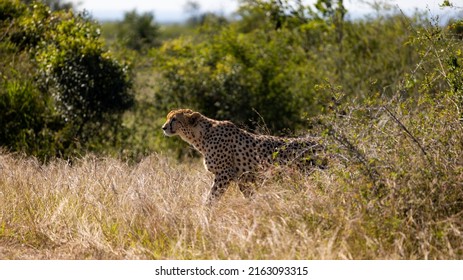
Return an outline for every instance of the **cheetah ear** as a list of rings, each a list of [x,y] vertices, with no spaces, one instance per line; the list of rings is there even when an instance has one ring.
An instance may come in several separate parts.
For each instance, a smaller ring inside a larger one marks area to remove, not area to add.
[[[197,126],[195,125],[197,124],[199,119],[200,119],[201,114],[197,112],[193,112],[192,114],[188,115],[188,123],[193,126]]]

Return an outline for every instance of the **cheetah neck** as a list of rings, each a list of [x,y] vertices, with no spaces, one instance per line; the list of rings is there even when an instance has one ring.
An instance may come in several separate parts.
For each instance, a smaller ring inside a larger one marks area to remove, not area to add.
[[[180,135],[183,140],[191,145],[198,151],[202,154],[205,155],[206,150],[205,149],[205,137],[210,126],[206,123],[202,123],[195,127],[196,128],[191,128],[186,131],[181,135]]]

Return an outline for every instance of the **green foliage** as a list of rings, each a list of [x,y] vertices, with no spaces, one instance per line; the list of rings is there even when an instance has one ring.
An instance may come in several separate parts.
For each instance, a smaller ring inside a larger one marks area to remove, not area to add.
[[[36,145],[27,144],[26,151],[36,154],[30,147],[39,147],[38,143],[45,141],[55,142],[47,155],[65,154],[84,151],[82,149],[99,149],[104,146],[102,139],[110,135],[114,137],[113,145],[117,140],[117,132],[121,126],[121,114],[131,107],[134,101],[131,92],[131,77],[128,67],[114,59],[104,48],[104,44],[99,38],[100,34],[98,26],[83,14],[76,15],[70,11],[60,11],[52,12],[47,6],[36,3],[30,6],[11,1],[2,2],[2,34],[7,39],[0,47],[0,51],[8,56],[1,68],[5,80],[14,78],[13,84],[4,82],[2,94],[6,104],[15,100],[12,96],[24,98],[34,105],[44,101],[48,110],[39,110],[35,107],[30,109],[28,117],[36,116],[34,129],[29,129],[29,124],[19,123],[13,124],[15,117],[8,118],[9,126],[24,128],[35,135],[28,140],[35,141]],[[22,151],[23,140],[16,143],[11,142],[14,137],[10,135],[7,141],[1,144]],[[24,114],[23,107],[12,107],[7,114],[20,117]],[[16,80],[25,81],[11,90],[8,88],[14,85]],[[47,154],[46,148],[39,149],[41,154]],[[52,118],[54,124],[51,128],[47,126]],[[19,56],[19,60],[9,58]]]
[[[463,39],[463,20],[452,20],[449,22],[448,29],[457,39]]]
[[[327,83],[338,85],[346,91],[349,98],[367,99],[372,89],[390,94],[396,89],[392,86],[405,72],[409,71],[416,56],[413,52],[413,47],[407,43],[411,35],[408,26],[414,23],[415,19],[405,20],[399,16],[386,17],[365,21],[348,22],[344,21],[345,9],[341,1],[319,1],[315,7],[304,6],[301,2],[281,1],[243,1],[239,11],[242,20],[229,26],[216,29],[214,33],[201,34],[194,39],[186,37],[168,42],[159,50],[153,51],[156,70],[162,74],[162,85],[156,95],[157,109],[166,111],[174,107],[192,107],[214,118],[229,119],[255,129],[263,119],[273,133],[287,129],[293,131],[301,129],[304,125],[303,116],[314,116],[324,112],[333,94],[319,90],[318,85]],[[377,36],[380,29],[382,36]]]
[[[18,1],[13,1],[4,0],[0,1],[0,22],[4,25],[8,24],[8,20],[11,20],[18,17],[24,12],[25,8],[24,6],[20,5]]]
[[[48,32],[49,43],[39,48],[36,56],[40,70],[47,84],[53,92],[60,112],[67,122],[71,122],[76,130],[76,135],[85,141],[96,133],[93,125],[88,129],[84,128],[88,124],[104,124],[113,125],[118,116],[133,105],[133,97],[130,93],[130,78],[127,67],[112,59],[105,51],[103,47],[103,42],[99,40],[99,28],[80,15],[57,23],[55,27]]]
[[[49,127],[53,125],[53,119],[50,115],[49,100],[41,95],[34,86],[28,82],[24,82],[17,80],[5,80],[1,82],[0,101],[0,125],[2,129],[0,132],[0,143],[9,147],[14,150],[22,150],[28,153],[41,157],[48,154],[54,155],[53,134]]]
[[[117,32],[117,38],[121,41],[123,45],[130,49],[138,51],[144,51],[148,49],[159,45],[158,36],[159,38],[159,25],[155,23],[155,19],[153,13],[147,12],[139,15],[134,9],[133,11],[125,13],[124,18],[118,25]]]
[[[294,129],[302,112],[302,107],[307,108],[310,104],[310,98],[297,95],[296,88],[306,85],[311,81],[299,59],[302,49],[289,46],[292,39],[290,33],[280,32],[269,34],[258,32],[248,35],[238,34],[233,28],[225,29],[212,40],[197,44],[185,39],[181,39],[167,43],[158,51],[154,52],[156,64],[162,71],[165,80],[157,95],[158,107],[162,109],[185,106],[194,108],[203,112],[207,115],[219,118],[231,119],[255,128],[256,111],[263,117],[273,130],[277,131],[287,128]],[[260,48],[255,47],[260,44]]]
[[[186,22],[186,26],[195,27],[213,26],[217,28],[221,26],[227,25],[228,21],[224,16],[220,15],[210,12],[201,12],[201,7],[199,3],[195,1],[186,1],[184,8],[185,12],[190,15]]]

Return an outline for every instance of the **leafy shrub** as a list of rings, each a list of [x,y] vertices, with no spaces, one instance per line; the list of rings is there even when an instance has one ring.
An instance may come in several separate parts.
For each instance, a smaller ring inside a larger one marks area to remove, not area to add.
[[[135,9],[133,11],[125,13],[124,18],[119,24],[118,22],[117,35],[118,39],[122,42],[122,44],[128,48],[138,51],[144,51],[152,47],[159,45],[158,36],[159,38],[159,25],[155,21],[153,13],[147,12],[142,14],[138,14]]]
[[[41,47],[36,55],[40,70],[47,84],[54,94],[60,112],[67,122],[71,122],[76,130],[76,135],[85,141],[97,132],[94,131],[95,127],[85,129],[86,124],[102,124],[107,123],[113,125],[115,120],[112,116],[120,114],[131,107],[133,103],[133,97],[130,92],[130,78],[127,67],[114,60],[104,51],[103,42],[99,40],[99,30],[96,25],[89,22],[84,16],[79,15],[57,23],[54,29],[49,31],[48,36],[51,40],[45,47]]]
[[[25,8],[24,6],[15,1],[11,1],[4,0],[0,1],[0,22],[4,25],[8,23],[8,21],[18,17],[24,12]]]
[[[0,132],[0,143],[9,147],[14,150],[21,150],[33,155],[40,156],[47,154],[54,155],[53,135],[48,126],[53,125],[53,120],[50,115],[49,100],[41,95],[34,86],[28,82],[24,82],[17,80],[11,80],[7,81],[2,81],[2,85],[0,93],[0,125],[2,129]]]
[[[35,137],[29,137],[40,144],[42,136],[51,134],[57,150],[51,149],[49,155],[74,153],[79,149],[79,153],[88,148],[97,149],[103,147],[102,140],[111,135],[115,143],[120,136],[116,135],[121,128],[121,114],[131,107],[134,101],[131,91],[131,74],[127,65],[116,60],[105,50],[103,42],[99,38],[99,27],[84,14],[75,14],[71,11],[61,11],[51,12],[47,6],[37,3],[30,6],[11,1],[2,2],[2,31],[7,41],[1,45],[1,52],[7,54],[7,63],[1,66],[7,78],[19,76],[22,85],[27,85],[20,95],[34,103],[40,104],[40,97],[47,105],[47,110],[39,112],[31,111],[29,117],[36,117],[35,123],[40,123],[45,130],[33,129]],[[8,114],[21,116],[23,112],[21,108],[14,107]],[[1,143],[10,147],[19,148],[23,142],[17,143]],[[12,93],[8,88],[11,84],[5,83],[3,94]],[[49,129],[46,122],[53,118],[53,126]],[[17,72],[14,68],[23,68],[24,72]],[[8,57],[20,57],[20,61]],[[5,95],[5,100],[14,100]],[[12,123],[14,118],[9,119]]]
[[[256,32],[252,34],[239,34],[232,28],[226,28],[212,40],[197,44],[187,39],[180,39],[167,43],[159,50],[154,53],[156,63],[163,76],[163,83],[156,95],[159,108],[165,110],[174,107],[192,107],[209,116],[222,119],[231,119],[255,129],[259,114],[265,121],[271,130],[294,129],[301,123],[301,116],[303,111],[309,111],[311,104],[310,85],[312,81],[303,60],[300,59],[302,50],[291,44],[292,38],[290,33],[284,32],[274,32],[269,34],[264,32]],[[306,87],[302,94],[298,89]]]

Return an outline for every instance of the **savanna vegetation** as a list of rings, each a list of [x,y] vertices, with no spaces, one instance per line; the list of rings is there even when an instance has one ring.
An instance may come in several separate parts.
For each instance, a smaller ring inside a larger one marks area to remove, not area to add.
[[[305,5],[302,1],[242,0],[233,18],[202,12],[194,2],[187,4],[191,17],[185,24],[160,25],[152,13],[127,12],[122,22],[98,23],[85,13],[59,1],[40,2],[0,0],[0,146],[0,257],[11,259],[312,259],[462,259],[463,252],[463,22],[456,16],[444,24],[424,11],[408,16],[386,5],[376,5],[376,12],[368,17],[351,19],[341,0],[318,0],[315,5]],[[226,119],[255,132],[282,135],[317,135],[323,137],[330,168],[315,171],[309,176],[279,165],[261,175],[264,179],[252,201],[246,199],[233,187],[215,208],[207,209],[203,204],[213,177],[204,170],[197,155],[179,139],[162,137],[161,127],[170,108],[190,107],[216,119]],[[463,8],[443,0],[442,4],[458,12]]]

